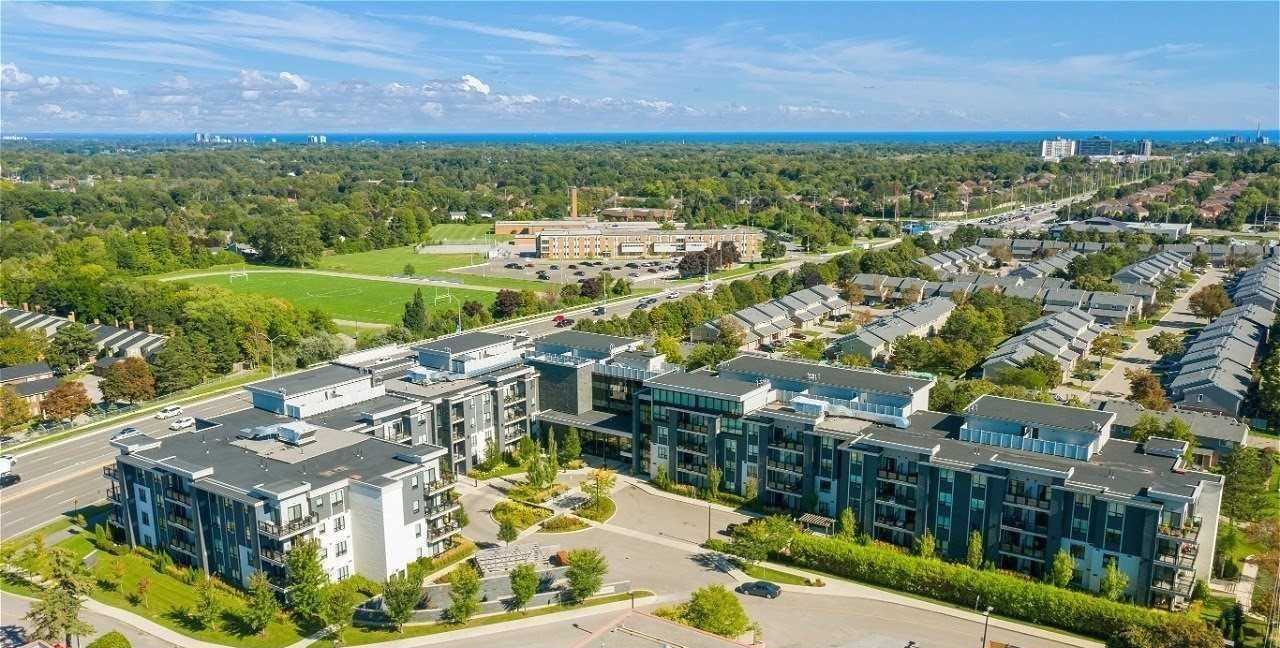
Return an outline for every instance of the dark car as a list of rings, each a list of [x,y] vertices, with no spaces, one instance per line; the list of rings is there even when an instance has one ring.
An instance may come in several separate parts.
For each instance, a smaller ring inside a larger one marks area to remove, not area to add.
[[[556,322],[555,326],[558,328],[563,328],[572,326],[574,324],[575,320],[571,318],[566,318]]]
[[[573,273],[574,276],[584,276],[586,272],[579,270]]]
[[[555,264],[553,264],[549,266],[550,271],[551,270],[557,270],[559,269],[559,265]]]
[[[0,488],[11,486],[20,482],[22,478],[17,474],[11,473],[1,476],[0,477]]]
[[[605,307],[599,306],[592,310],[592,315],[605,315]]]
[[[567,265],[568,269],[574,270],[578,269],[578,265],[574,264]]]
[[[736,588],[739,593],[773,599],[778,597],[782,592],[781,588],[776,584],[765,581],[756,581],[752,582],[744,583]]]

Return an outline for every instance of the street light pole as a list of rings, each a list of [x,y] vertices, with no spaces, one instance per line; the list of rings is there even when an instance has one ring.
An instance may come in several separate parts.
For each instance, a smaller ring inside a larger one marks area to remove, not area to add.
[[[276,369],[274,363],[274,343],[275,339],[284,336],[283,332],[274,336],[268,336],[264,333],[259,333],[257,334],[268,342],[269,346],[271,373],[272,378],[276,377]]]
[[[981,645],[980,643],[980,648],[987,648],[988,644],[988,635],[990,616],[993,609],[992,605],[987,607],[983,614],[984,618],[984,630]]]
[[[456,333],[462,333],[462,323],[461,325],[462,314],[461,301],[450,293],[447,293],[443,295],[438,295],[432,300],[437,302],[443,299],[446,300],[452,299],[457,303],[458,307],[457,320]]]

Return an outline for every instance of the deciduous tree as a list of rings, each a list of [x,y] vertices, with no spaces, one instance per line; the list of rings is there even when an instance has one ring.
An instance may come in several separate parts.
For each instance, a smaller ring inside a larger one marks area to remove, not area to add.
[[[1202,288],[1191,295],[1189,299],[1189,306],[1192,313],[1200,317],[1212,320],[1216,318],[1224,311],[1232,307],[1231,299],[1222,284],[1212,284]]]
[[[273,591],[264,573],[257,570],[250,578],[248,596],[244,609],[241,614],[241,620],[253,635],[261,635],[275,618],[279,612],[279,604]]]
[[[115,402],[122,401],[132,403],[153,398],[156,392],[156,382],[149,365],[142,358],[130,357],[114,363],[108,368],[103,379],[99,384],[104,400]]]
[[[293,612],[306,623],[317,625],[322,623],[324,588],[328,579],[320,560],[318,542],[306,540],[296,543],[286,556],[285,563],[290,602]]]
[[[569,553],[569,565],[565,575],[569,584],[569,591],[574,601],[583,601],[595,594],[603,584],[603,579],[608,570],[607,562],[601,553],[595,549],[580,549]]]
[[[71,380],[62,382],[44,396],[41,402],[41,408],[44,416],[50,420],[59,421],[64,421],[72,419],[88,410],[92,403],[83,384],[78,381]]]
[[[422,585],[422,576],[417,569],[411,569],[404,575],[391,575],[383,585],[383,602],[389,618],[398,632],[402,631],[403,626],[411,617],[416,606],[423,596]]]
[[[705,586],[694,591],[689,602],[685,607],[683,617],[686,622],[693,627],[725,637],[735,638],[750,629],[752,624],[738,598],[723,585],[715,584]]]
[[[53,337],[45,356],[45,360],[57,373],[64,374],[75,369],[94,357],[97,351],[94,335],[87,327],[77,322],[71,322],[59,328]]]
[[[31,418],[31,411],[28,401],[19,395],[9,385],[0,385],[0,430],[7,432],[15,430],[27,424]]]
[[[522,564],[513,569],[509,574],[510,586],[512,593],[512,606],[517,610],[523,610],[537,591],[539,578],[533,565],[527,564]]]
[[[1160,411],[1166,411],[1170,409],[1171,405],[1158,378],[1148,370],[1141,370],[1125,369],[1125,376],[1130,385],[1130,395],[1128,400],[1138,403],[1151,410]]]
[[[479,602],[480,586],[479,577],[474,568],[468,564],[464,564],[450,573],[450,594],[451,602],[447,610],[447,614],[450,621],[461,624],[466,622],[479,610]]]

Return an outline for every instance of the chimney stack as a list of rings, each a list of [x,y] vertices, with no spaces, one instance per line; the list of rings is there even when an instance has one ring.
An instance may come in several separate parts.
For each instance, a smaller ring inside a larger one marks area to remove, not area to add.
[[[99,318],[94,318],[93,321],[94,325],[100,325],[100,321]]]
[[[146,325],[147,332],[148,334],[152,334],[154,333],[152,323],[151,325],[150,323]]]
[[[578,188],[574,186],[569,187],[570,211],[569,217],[572,219],[578,218]]]
[[[133,330],[134,328],[134,324],[133,320],[128,320],[127,324],[129,330]]]
[[[29,307],[27,302],[22,302],[21,305],[21,310],[25,312],[29,310]]]
[[[76,320],[76,315],[74,311],[70,311],[67,318],[70,322],[75,322]]]

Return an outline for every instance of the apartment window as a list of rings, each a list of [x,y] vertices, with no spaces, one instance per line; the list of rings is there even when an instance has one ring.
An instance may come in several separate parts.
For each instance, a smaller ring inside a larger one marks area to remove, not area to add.
[[[415,523],[415,538],[422,538],[422,523]]]
[[[343,506],[344,502],[344,494],[342,490],[339,490],[332,493],[330,497],[330,502],[333,507],[337,509]]]
[[[416,514],[420,511],[420,501],[416,499],[412,503],[412,512]]]
[[[343,580],[350,576],[350,567],[347,565],[343,565],[338,568],[337,573],[337,580]]]
[[[415,475],[411,477],[410,483],[411,489],[417,489],[419,486],[419,475]]]
[[[148,500],[148,491],[144,489],[140,489],[137,491],[138,495],[138,499],[141,503],[146,504]]]
[[[148,514],[143,510],[140,514],[140,521],[143,526],[147,526],[151,525]]]
[[[288,512],[288,516],[287,520],[290,521],[299,519],[303,517],[302,508],[302,504],[294,504],[289,507]]]
[[[655,426],[654,431],[654,443],[658,445],[665,446],[669,445],[668,434],[668,428],[660,426]]]
[[[323,523],[321,523],[318,528],[318,534],[322,534],[326,533],[326,525]]]
[[[348,544],[346,540],[342,540],[335,544],[335,556],[340,557],[348,553]]]
[[[334,521],[334,531],[336,532],[344,530],[346,527],[345,520],[345,516],[338,516]]]
[[[322,509],[324,502],[323,496],[318,496],[312,499],[312,509],[316,511],[320,511]]]

